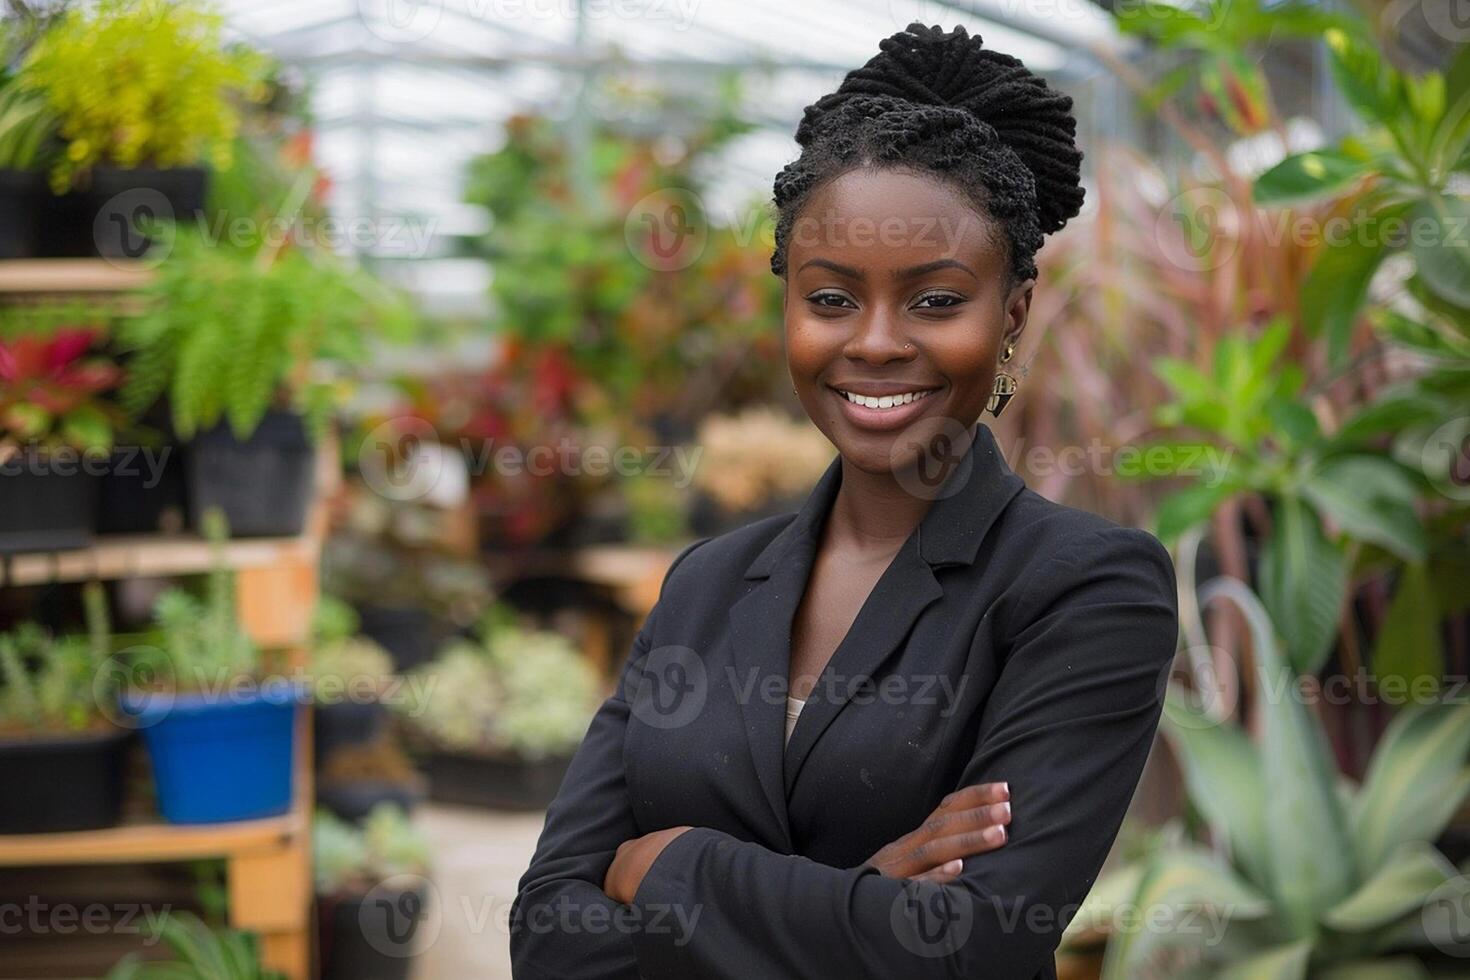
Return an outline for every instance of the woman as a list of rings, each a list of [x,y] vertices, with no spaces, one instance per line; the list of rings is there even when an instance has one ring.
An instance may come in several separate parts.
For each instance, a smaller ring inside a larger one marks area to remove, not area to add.
[[[778,219],[773,271],[784,279],[787,359],[799,401],[840,453],[801,510],[695,544],[678,555],[635,645],[618,691],[598,711],[555,802],[511,913],[516,978],[1054,978],[1053,950],[1113,843],[1154,738],[1177,635],[1175,580],[1168,552],[1150,535],[1040,498],[1007,467],[980,413],[999,414],[1016,384],[1007,369],[1028,317],[1041,239],[1077,213],[1082,197],[1070,99],[976,37],[913,24],[807,111],[796,135],[803,152],[774,182]]]

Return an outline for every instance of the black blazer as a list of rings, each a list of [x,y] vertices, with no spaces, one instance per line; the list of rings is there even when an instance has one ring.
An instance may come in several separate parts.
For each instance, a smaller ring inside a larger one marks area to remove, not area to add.
[[[784,750],[784,715],[791,626],[841,474],[835,460],[799,513],[768,519],[684,549],[666,575],[658,602],[637,636],[618,691],[600,707],[552,806],[511,913],[511,955],[517,980],[765,978],[1054,978],[1054,949],[1110,850],[1153,744],[1177,637],[1175,577],[1169,554],[1152,535],[1041,498],[1010,470],[982,424],[965,460],[884,573],[820,678]],[[966,785],[1008,779],[1014,811],[1007,844],[966,860],[961,880],[942,886],[889,879],[863,864],[879,847],[915,829],[949,792]],[[606,897],[600,887],[618,844],[678,824],[695,826],[663,850],[626,907]]]

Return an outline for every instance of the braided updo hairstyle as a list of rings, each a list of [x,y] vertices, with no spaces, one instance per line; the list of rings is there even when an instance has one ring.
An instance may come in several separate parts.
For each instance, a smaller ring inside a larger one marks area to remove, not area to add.
[[[1035,255],[1045,235],[1058,230],[1079,211],[1083,197],[1071,97],[1052,89],[1013,56],[985,48],[981,36],[968,34],[962,25],[947,33],[916,22],[880,43],[880,53],[846,76],[839,88],[806,108],[795,137],[803,152],[778,174],[773,185],[777,222],[771,270],[783,278],[793,224],[814,189],[849,171],[871,166],[937,173],[966,193],[981,212],[1003,227],[1010,252],[1012,285],[1036,276]]]

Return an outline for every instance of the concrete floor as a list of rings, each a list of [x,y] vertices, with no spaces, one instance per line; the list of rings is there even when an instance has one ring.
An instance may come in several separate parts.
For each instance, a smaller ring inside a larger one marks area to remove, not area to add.
[[[514,814],[426,803],[415,810],[414,820],[428,834],[432,846],[434,899],[431,910],[421,929],[422,945],[413,980],[509,980],[511,974],[508,953],[508,919],[518,880],[527,867],[544,820],[544,813]]]

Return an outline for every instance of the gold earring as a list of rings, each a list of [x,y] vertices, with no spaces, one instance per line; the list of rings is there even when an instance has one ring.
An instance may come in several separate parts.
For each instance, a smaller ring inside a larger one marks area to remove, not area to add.
[[[1003,371],[996,374],[993,386],[993,390],[986,408],[996,417],[1000,415],[1016,392],[1018,385],[1016,378],[1010,374]],[[1014,341],[1008,341],[999,359],[1000,363],[1004,364],[1010,361],[1014,353],[1015,347]]]

